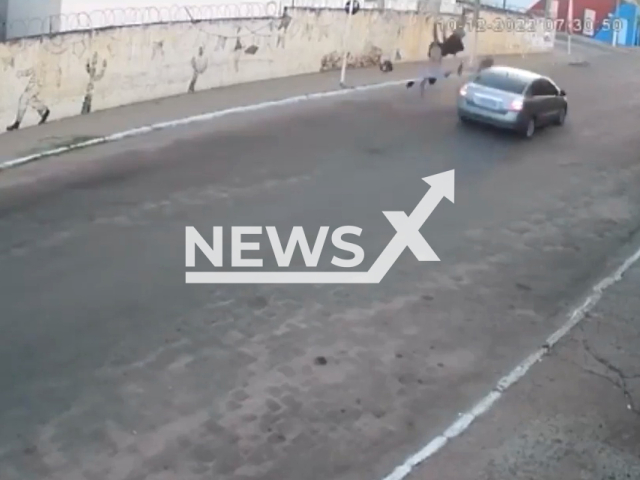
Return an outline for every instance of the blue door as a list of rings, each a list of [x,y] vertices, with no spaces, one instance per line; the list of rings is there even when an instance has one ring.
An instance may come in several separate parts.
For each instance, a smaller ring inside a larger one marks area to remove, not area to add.
[[[626,45],[627,41],[628,27],[628,20],[624,18],[619,18],[615,20],[614,27],[618,27],[620,29],[614,33],[616,36],[616,45]]]

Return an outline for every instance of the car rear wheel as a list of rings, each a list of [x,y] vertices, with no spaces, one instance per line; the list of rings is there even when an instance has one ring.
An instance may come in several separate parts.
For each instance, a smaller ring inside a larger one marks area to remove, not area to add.
[[[564,125],[566,119],[566,115],[567,111],[566,108],[563,108],[558,114],[558,115],[555,122],[557,124],[556,125],[560,126]]]
[[[536,128],[536,123],[534,118],[529,118],[531,119],[528,119],[524,126],[522,130],[522,135],[526,138],[531,138],[535,134]]]

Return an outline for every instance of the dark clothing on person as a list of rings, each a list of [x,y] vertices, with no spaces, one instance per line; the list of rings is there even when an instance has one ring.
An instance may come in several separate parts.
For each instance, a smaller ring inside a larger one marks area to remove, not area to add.
[[[440,44],[442,55],[444,57],[451,55],[455,56],[458,53],[464,51],[464,45],[461,38],[458,34],[455,33],[451,35]]]

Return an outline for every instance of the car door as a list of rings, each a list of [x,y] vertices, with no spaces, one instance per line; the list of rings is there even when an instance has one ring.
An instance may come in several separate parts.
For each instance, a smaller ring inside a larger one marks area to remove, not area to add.
[[[526,107],[528,115],[535,117],[537,125],[543,125],[545,122],[545,111],[547,107],[545,104],[546,99],[544,87],[539,79],[532,82],[529,86],[525,94],[526,102]]]
[[[537,87],[541,101],[541,107],[539,117],[542,123],[548,124],[554,121],[558,114],[561,107],[561,101],[560,92],[552,82],[545,78],[535,81],[539,83]]]
[[[554,111],[553,116],[557,117],[561,110],[565,110],[567,106],[566,98],[564,93],[560,87],[553,81],[549,79],[545,79],[551,84],[550,90],[553,102],[552,103],[552,107]]]

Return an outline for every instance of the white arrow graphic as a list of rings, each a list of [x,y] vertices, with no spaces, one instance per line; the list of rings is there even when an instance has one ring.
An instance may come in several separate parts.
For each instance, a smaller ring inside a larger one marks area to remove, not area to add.
[[[446,198],[454,204],[455,198],[455,180],[454,169],[422,179],[431,187],[408,217],[405,212],[399,211],[382,212],[397,231],[395,235],[367,272],[186,272],[186,284],[375,284],[380,283],[405,249],[409,248],[419,261],[441,261],[419,231],[419,230],[434,211],[442,199]]]
[[[442,199],[446,198],[454,204],[455,198],[455,180],[454,169],[440,174],[422,178],[431,187],[414,209],[409,217],[402,211],[383,212],[397,232],[367,273],[371,279],[371,283],[379,283],[388,272],[405,248],[409,247],[419,261],[440,261],[440,259],[420,233],[420,229],[438,205]]]

